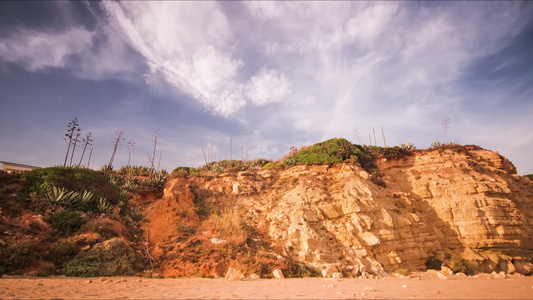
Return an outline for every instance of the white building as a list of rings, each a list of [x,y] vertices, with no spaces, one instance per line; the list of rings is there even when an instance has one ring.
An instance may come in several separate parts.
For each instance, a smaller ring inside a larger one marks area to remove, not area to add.
[[[13,173],[25,171],[30,171],[35,169],[39,169],[40,167],[33,166],[15,163],[0,161],[0,162],[2,165],[2,170],[8,173]]]

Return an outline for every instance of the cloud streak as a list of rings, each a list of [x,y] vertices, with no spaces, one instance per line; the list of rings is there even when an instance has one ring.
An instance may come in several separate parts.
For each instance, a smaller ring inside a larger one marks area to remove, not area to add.
[[[531,50],[531,44],[513,47],[532,23],[533,5],[523,2],[309,2],[297,1],[277,2],[259,1],[237,2],[105,2],[88,5],[95,24],[78,24],[71,16],[73,9],[71,3],[61,6],[61,15],[65,15],[65,26],[53,29],[17,28],[0,39],[0,60],[21,66],[32,73],[47,72],[52,69],[66,70],[77,77],[97,81],[120,80],[139,85],[146,94],[135,95],[132,110],[143,120],[157,117],[144,115],[142,110],[155,111],[150,105],[165,105],[166,113],[180,109],[175,114],[194,121],[196,136],[217,136],[222,144],[230,134],[246,140],[256,156],[281,157],[292,146],[312,143],[335,136],[353,139],[353,126],[359,129],[364,143],[369,143],[368,134],[375,128],[385,127],[388,146],[411,141],[422,149],[442,137],[441,121],[445,114],[451,115],[454,127],[450,129],[450,139],[465,143],[496,141],[495,131],[502,142],[490,144],[492,148],[517,155],[527,145],[533,146],[533,140],[505,144],[506,132],[518,139],[520,128],[530,128],[533,108],[527,97],[532,78],[527,68],[518,68],[526,56],[513,55],[509,49]],[[494,121],[503,110],[515,120],[514,125],[503,119],[495,122],[497,127],[471,126],[472,122]],[[200,142],[191,135],[182,134],[184,141],[167,147],[173,150]],[[131,95],[124,94],[118,103],[130,102]],[[533,166],[531,159],[522,158],[519,163]]]

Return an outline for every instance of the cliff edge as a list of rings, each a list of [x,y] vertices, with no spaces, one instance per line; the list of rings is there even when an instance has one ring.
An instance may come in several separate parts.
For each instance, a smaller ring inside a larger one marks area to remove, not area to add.
[[[338,272],[356,276],[382,276],[399,268],[424,271],[432,261],[441,261],[447,264],[457,257],[468,262],[474,271],[517,273],[529,275],[533,273],[533,184],[528,178],[518,176],[512,163],[497,153],[474,147],[462,147],[457,149],[421,150],[399,158],[378,157],[375,162],[378,174],[370,174],[357,163],[341,163],[325,165],[298,165],[286,168],[203,175],[179,175],[167,183],[163,197],[152,203],[144,213],[143,231],[151,232],[149,244],[164,276],[194,275],[216,274],[222,276],[229,266],[238,267],[246,273],[266,271],[265,262],[287,268],[296,264],[323,274]]]

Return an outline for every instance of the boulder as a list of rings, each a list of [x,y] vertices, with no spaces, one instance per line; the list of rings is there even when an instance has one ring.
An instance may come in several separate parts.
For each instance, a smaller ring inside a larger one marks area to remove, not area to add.
[[[454,274],[452,270],[450,268],[443,265],[442,267],[441,265],[441,273],[442,273],[447,276],[453,275]]]
[[[284,276],[281,270],[277,269],[276,268],[273,272],[273,274],[274,278],[279,279],[284,279]]]
[[[445,280],[449,279],[441,272],[439,271],[436,273],[438,278],[441,279]]]
[[[242,279],[243,275],[244,274],[240,271],[231,267],[230,267],[227,272],[225,278],[227,280],[235,281],[239,281]]]

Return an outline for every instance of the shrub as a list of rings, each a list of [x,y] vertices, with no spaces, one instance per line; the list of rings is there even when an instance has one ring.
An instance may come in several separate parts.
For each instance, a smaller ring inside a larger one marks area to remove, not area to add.
[[[266,164],[261,168],[264,169],[271,169],[276,167],[278,165],[274,162],[270,162]]]
[[[13,271],[17,270],[22,269],[32,264],[39,256],[39,250],[36,245],[33,241],[23,241],[8,247],[5,253],[4,264],[6,271]]]
[[[315,144],[308,148],[298,151],[295,155],[297,162],[301,164],[319,164],[338,163],[350,158],[352,156],[357,154],[358,150],[357,146],[342,138],[334,138],[323,142]]]
[[[95,232],[99,234],[103,239],[109,239],[121,236],[121,231],[118,227],[121,223],[105,218],[97,219],[91,221],[87,223],[81,228],[81,232]]]
[[[52,226],[54,228],[65,233],[66,234],[70,234],[79,230],[84,223],[86,222],[79,212],[75,211],[66,210],[62,210],[54,213],[50,216],[49,222]]]
[[[4,274],[4,270],[3,266],[0,265],[0,276],[1,278]]]
[[[150,174],[150,170],[148,167],[142,166],[124,166],[119,169],[119,173],[124,175],[137,176],[147,176]]]
[[[458,256],[453,255],[450,261],[451,267],[450,267],[454,273],[463,273],[467,275],[474,275],[474,270],[468,262],[468,261]]]
[[[46,197],[47,193],[51,191],[54,187],[80,193],[87,191],[91,192],[95,198],[103,197],[110,200],[115,205],[118,200],[119,188],[110,183],[104,173],[84,168],[58,167],[52,167],[48,168],[43,168],[25,172],[22,175],[24,182],[24,187],[23,192],[26,199],[31,193],[35,193],[41,197]]]
[[[48,253],[47,258],[57,266],[62,267],[66,263],[76,256],[78,252],[75,243],[67,240],[63,240],[57,242],[52,245]]]
[[[67,263],[63,269],[63,274],[70,276],[86,277],[103,276],[117,276],[132,275],[134,271],[135,254],[133,250],[120,239],[114,238],[115,239],[108,240],[100,244],[95,245],[92,249],[86,252],[82,252],[73,259]]]
[[[56,272],[56,268],[54,264],[47,262],[49,263],[44,263],[37,272],[37,274],[36,275],[40,277],[46,277],[52,275]]]

